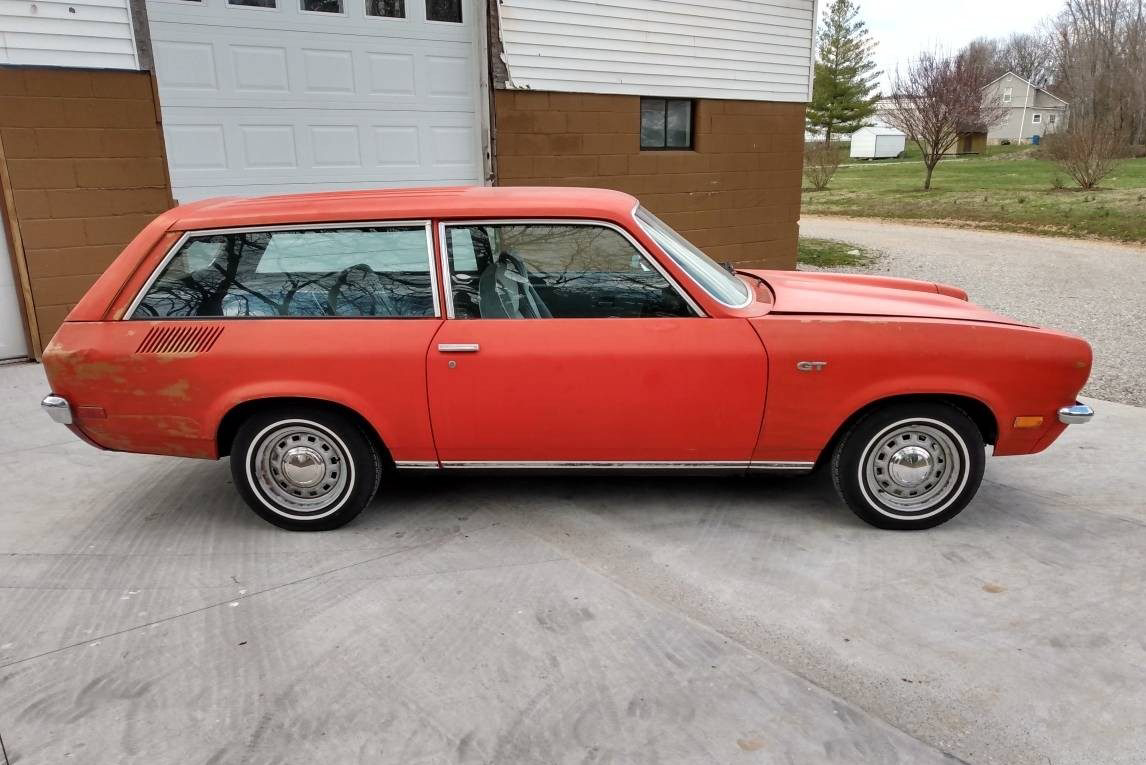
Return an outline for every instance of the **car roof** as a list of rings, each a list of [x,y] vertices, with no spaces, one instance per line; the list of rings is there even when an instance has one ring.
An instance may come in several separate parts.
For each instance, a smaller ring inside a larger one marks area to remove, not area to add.
[[[438,187],[327,192],[257,197],[225,197],[202,200],[177,207],[167,213],[171,230],[191,230],[300,223],[347,222],[387,220],[461,219],[498,217],[626,219],[637,203],[637,199],[623,192],[604,189],[562,187],[474,187]]]

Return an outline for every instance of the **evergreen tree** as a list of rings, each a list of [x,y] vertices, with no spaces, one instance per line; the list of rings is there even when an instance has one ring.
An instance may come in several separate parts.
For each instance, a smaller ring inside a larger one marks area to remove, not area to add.
[[[806,122],[809,132],[824,133],[826,142],[830,143],[834,134],[850,134],[863,127],[875,112],[875,104],[879,96],[875,89],[875,82],[879,75],[873,57],[875,45],[859,15],[858,5],[852,0],[833,0],[826,8],[819,32],[812,99],[807,108]]]

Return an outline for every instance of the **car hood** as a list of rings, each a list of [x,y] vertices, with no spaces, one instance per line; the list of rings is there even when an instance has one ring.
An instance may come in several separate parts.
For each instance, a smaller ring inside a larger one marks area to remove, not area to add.
[[[930,282],[889,277],[833,273],[753,270],[744,272],[762,280],[772,289],[775,298],[771,313],[933,318],[1021,325],[1017,321],[968,302],[966,292],[956,287]]]

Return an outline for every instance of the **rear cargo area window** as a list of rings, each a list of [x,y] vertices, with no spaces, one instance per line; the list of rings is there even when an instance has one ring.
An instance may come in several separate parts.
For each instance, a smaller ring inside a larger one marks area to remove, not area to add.
[[[254,231],[193,236],[186,239],[149,287],[130,318],[138,319],[212,317],[366,317],[395,318],[435,316],[429,235],[425,226],[389,226],[385,227]]]

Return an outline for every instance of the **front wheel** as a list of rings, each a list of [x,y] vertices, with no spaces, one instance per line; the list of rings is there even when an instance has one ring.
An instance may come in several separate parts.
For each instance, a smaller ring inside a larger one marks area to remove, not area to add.
[[[968,415],[956,406],[940,403],[904,403],[890,405],[865,416],[855,423],[839,442],[832,457],[831,470],[836,489],[849,508],[867,523],[880,528],[896,530],[914,530],[930,528],[948,521],[960,512],[976,494],[983,476],[985,464],[985,447],[982,434]]]
[[[275,408],[257,413],[247,419],[238,430],[231,448],[230,461],[234,483],[246,502],[262,518],[285,529],[303,531],[336,529],[356,517],[373,497],[381,481],[382,465],[378,452],[371,440],[358,424],[344,414],[315,407]]]

